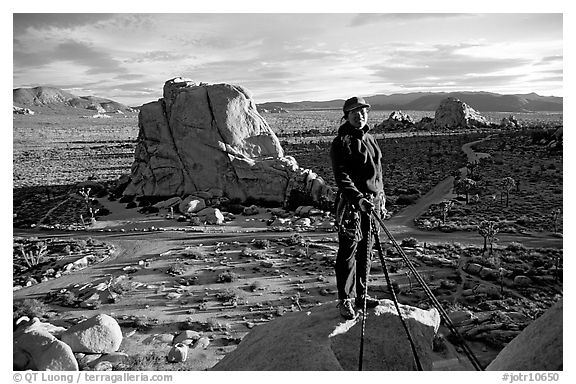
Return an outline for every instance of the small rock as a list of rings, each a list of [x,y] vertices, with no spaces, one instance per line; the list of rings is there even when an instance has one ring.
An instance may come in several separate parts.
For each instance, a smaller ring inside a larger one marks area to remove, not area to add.
[[[193,348],[196,349],[206,349],[210,343],[209,337],[203,336],[195,343]]]
[[[108,361],[102,361],[98,363],[97,363],[94,368],[94,371],[112,371],[112,363]]]
[[[168,354],[168,361],[171,362],[175,363],[182,362],[186,361],[188,353],[188,346],[182,343],[177,343],[179,344],[174,345]]]

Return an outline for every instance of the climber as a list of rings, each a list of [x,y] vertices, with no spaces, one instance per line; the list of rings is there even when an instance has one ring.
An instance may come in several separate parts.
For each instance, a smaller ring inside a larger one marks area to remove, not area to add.
[[[381,216],[384,212],[385,198],[383,186],[381,158],[382,153],[374,137],[368,133],[369,129],[367,122],[369,106],[362,97],[352,97],[343,104],[344,122],[339,128],[337,137],[332,142],[330,153],[331,161],[338,192],[335,204],[336,210],[336,225],[338,230],[339,246],[335,265],[340,315],[346,319],[353,319],[356,315],[353,303],[361,309],[366,298],[366,308],[372,308],[380,304],[377,299],[364,295],[370,267],[370,258],[375,234],[371,231],[372,210]]]

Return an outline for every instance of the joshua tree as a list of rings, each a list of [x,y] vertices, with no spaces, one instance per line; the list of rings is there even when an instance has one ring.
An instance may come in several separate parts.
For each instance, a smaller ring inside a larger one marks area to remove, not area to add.
[[[95,216],[100,209],[98,208],[94,208],[92,207],[92,203],[96,199],[90,195],[91,188],[80,188],[79,193],[84,199],[87,211],[90,215],[90,218],[93,223],[95,220]],[[83,215],[80,215],[81,220],[84,225],[84,219]]]
[[[447,216],[454,204],[454,202],[449,200],[445,200],[440,203],[441,210],[442,208],[443,219],[443,223],[447,222],[446,221],[446,218]]]
[[[476,175],[477,176],[475,172],[479,165],[477,161],[473,162],[468,162],[466,166],[466,167],[468,170],[468,174],[467,176],[471,179],[476,179]]]
[[[490,255],[492,255],[493,249],[493,244],[496,239],[495,237],[498,232],[497,223],[493,221],[485,220],[478,225],[478,232],[484,239],[483,255],[487,249],[488,241],[490,244]]]
[[[43,261],[47,254],[47,244],[44,242],[39,242],[31,246],[27,247],[23,246],[25,245],[20,245],[20,251],[28,267],[31,268],[39,264]]]
[[[476,186],[476,182],[473,180],[469,178],[464,178],[457,181],[455,181],[455,188],[458,194],[462,191],[465,193],[466,199],[466,204],[470,203],[469,202],[469,194],[472,189]]]
[[[510,206],[509,205],[509,196],[510,190],[516,186],[516,184],[515,180],[511,177],[506,177],[501,180],[501,186],[504,191],[505,191],[506,195],[506,207]]]

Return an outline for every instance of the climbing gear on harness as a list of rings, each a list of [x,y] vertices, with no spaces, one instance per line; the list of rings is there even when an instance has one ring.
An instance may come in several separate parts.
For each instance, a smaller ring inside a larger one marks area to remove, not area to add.
[[[416,269],[403,250],[394,238],[391,233],[385,225],[382,219],[373,211],[372,215],[380,225],[394,246],[401,256],[403,260],[410,270],[430,300],[432,304],[438,311],[447,328],[452,332],[465,354],[476,370],[481,371],[484,369],[473,352],[464,340],[462,336],[455,327],[450,318],[443,308],[426,283]],[[379,251],[381,260],[384,267],[384,258]],[[393,292],[388,277],[387,282],[390,290]],[[379,239],[377,235],[377,247],[381,247],[379,244]],[[384,270],[387,277],[388,274],[387,270],[385,267]]]

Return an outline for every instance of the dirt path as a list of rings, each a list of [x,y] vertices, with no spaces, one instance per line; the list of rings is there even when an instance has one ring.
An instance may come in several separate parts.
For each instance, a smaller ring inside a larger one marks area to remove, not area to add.
[[[386,222],[387,226],[396,238],[400,239],[410,237],[414,237],[423,242],[437,243],[444,242],[458,242],[464,244],[482,245],[483,241],[482,237],[475,232],[453,232],[449,233],[434,231],[423,231],[417,228],[414,224],[414,220],[425,212],[431,204],[436,204],[444,200],[454,198],[456,195],[452,193],[452,189],[454,180],[454,176],[449,176],[438,184],[414,204],[407,207],[399,212]],[[529,247],[541,247],[562,248],[563,244],[563,238],[553,237],[551,233],[544,232],[540,233],[533,232],[524,234],[510,234],[500,233],[498,236],[500,245],[512,242],[519,242]],[[469,162],[475,162],[482,158],[489,157],[487,153],[478,153],[473,151],[472,146],[478,143],[489,139],[490,137],[479,140],[462,145],[462,150],[467,156]],[[463,177],[467,175],[467,168],[464,167],[459,169]]]

